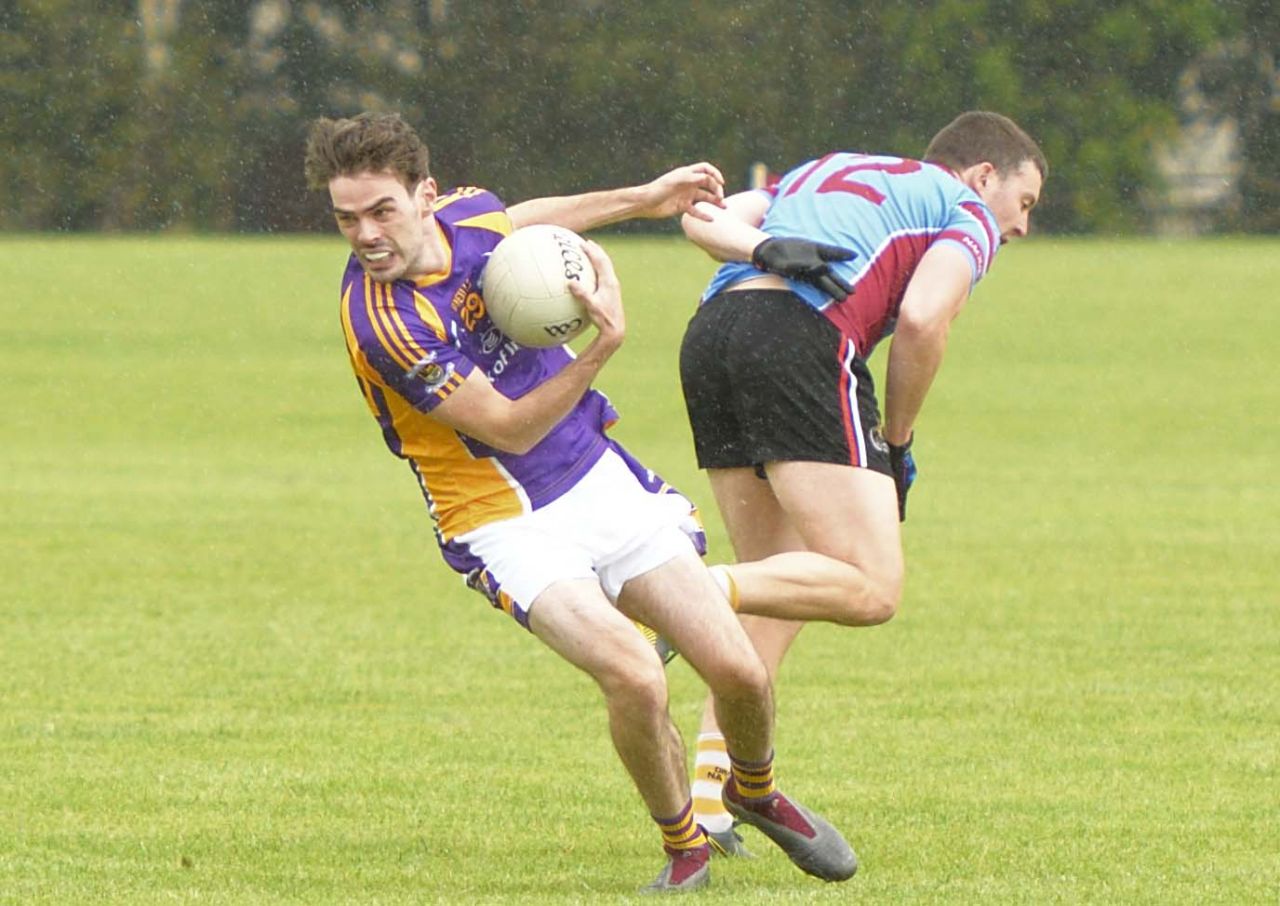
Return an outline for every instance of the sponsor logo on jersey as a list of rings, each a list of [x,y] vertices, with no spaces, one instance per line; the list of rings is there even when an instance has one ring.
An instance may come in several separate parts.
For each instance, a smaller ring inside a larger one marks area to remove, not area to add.
[[[959,240],[971,253],[974,257],[977,263],[977,269],[979,274],[983,273],[986,269],[985,254],[980,244],[972,237],[966,234],[960,234]]]
[[[484,354],[491,354],[497,349],[503,338],[501,332],[495,327],[491,327],[482,335],[481,342],[481,349]]]
[[[495,379],[505,371],[512,358],[521,348],[515,341],[506,338],[495,361],[485,369],[487,376],[491,379]]]

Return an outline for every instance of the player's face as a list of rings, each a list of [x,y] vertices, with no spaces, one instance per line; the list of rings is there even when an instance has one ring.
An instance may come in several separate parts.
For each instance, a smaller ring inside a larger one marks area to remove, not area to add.
[[[336,223],[370,277],[379,282],[391,282],[404,276],[431,273],[443,265],[443,258],[436,246],[431,206],[436,194],[434,180],[427,178],[410,191],[393,173],[365,173],[339,176],[330,181],[329,187]]]
[[[1003,175],[993,169],[978,177],[977,192],[994,214],[1001,232],[1001,242],[1005,243],[1014,238],[1027,236],[1029,229],[1030,212],[1039,199],[1043,178],[1038,168],[1030,161],[1024,161],[1019,167]]]

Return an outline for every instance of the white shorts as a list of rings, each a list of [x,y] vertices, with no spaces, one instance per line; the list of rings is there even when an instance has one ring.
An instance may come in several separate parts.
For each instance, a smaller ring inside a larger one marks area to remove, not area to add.
[[[528,611],[535,598],[557,580],[596,579],[609,599],[615,601],[625,582],[686,553],[697,551],[702,529],[691,501],[670,489],[658,494],[645,488],[618,454],[609,449],[570,491],[543,507],[525,515],[487,524],[453,539],[464,544],[484,565],[467,577],[468,584],[489,597],[491,602],[528,628]]]

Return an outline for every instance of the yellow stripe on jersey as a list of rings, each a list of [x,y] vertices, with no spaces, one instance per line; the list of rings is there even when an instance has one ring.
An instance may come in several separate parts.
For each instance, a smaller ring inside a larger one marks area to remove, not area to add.
[[[463,383],[464,378],[454,371],[443,384],[443,385],[435,390],[437,397],[442,400],[446,398]]]
[[[445,326],[438,312],[430,302],[420,293],[415,290],[413,297],[415,309],[420,317],[436,334],[441,341],[448,342]]]
[[[350,317],[349,302],[354,283],[350,283],[345,289],[342,299],[340,313],[346,348],[361,391],[372,414],[376,417],[380,414],[369,385],[369,377],[372,371],[362,350],[359,349]]]
[[[365,280],[365,303],[367,316],[380,344],[405,371],[410,370],[415,360],[402,349],[398,347],[385,331],[375,306],[375,295],[380,284],[375,284],[366,275]]]
[[[349,356],[354,359],[357,344],[355,339],[353,327],[350,318],[349,307],[351,295],[354,285],[354,281],[345,287],[342,294],[340,306],[340,317],[345,343]]]
[[[379,312],[384,315],[384,324],[392,336],[397,338],[414,363],[420,362],[429,355],[412,334],[395,305],[393,287],[384,284],[379,304]],[[438,338],[444,341],[443,325],[437,315],[435,319],[440,325],[440,329],[436,331]]]
[[[388,334],[406,354],[412,363],[420,362],[428,353],[412,334],[395,305],[393,285],[382,284],[380,288],[377,310],[382,319],[382,323]]]
[[[469,186],[467,187],[458,187],[453,191],[445,195],[437,197],[433,205],[433,210],[437,212],[457,201],[483,194],[485,190],[478,187]]]
[[[502,210],[479,215],[463,220],[458,221],[456,225],[462,227],[471,227],[490,231],[505,237],[512,233],[512,223],[506,211]]]

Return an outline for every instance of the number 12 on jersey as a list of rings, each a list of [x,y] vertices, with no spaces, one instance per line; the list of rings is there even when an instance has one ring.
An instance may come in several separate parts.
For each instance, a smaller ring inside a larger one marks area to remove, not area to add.
[[[902,175],[916,172],[923,168],[919,160],[897,159],[893,161],[874,161],[844,166],[831,173],[813,190],[818,194],[834,192],[853,194],[877,205],[882,204],[887,196],[872,186],[849,178],[851,174],[868,171],[882,172],[891,175]],[[813,163],[785,192],[785,196],[796,194],[806,183],[812,175],[835,155],[827,155]]]

